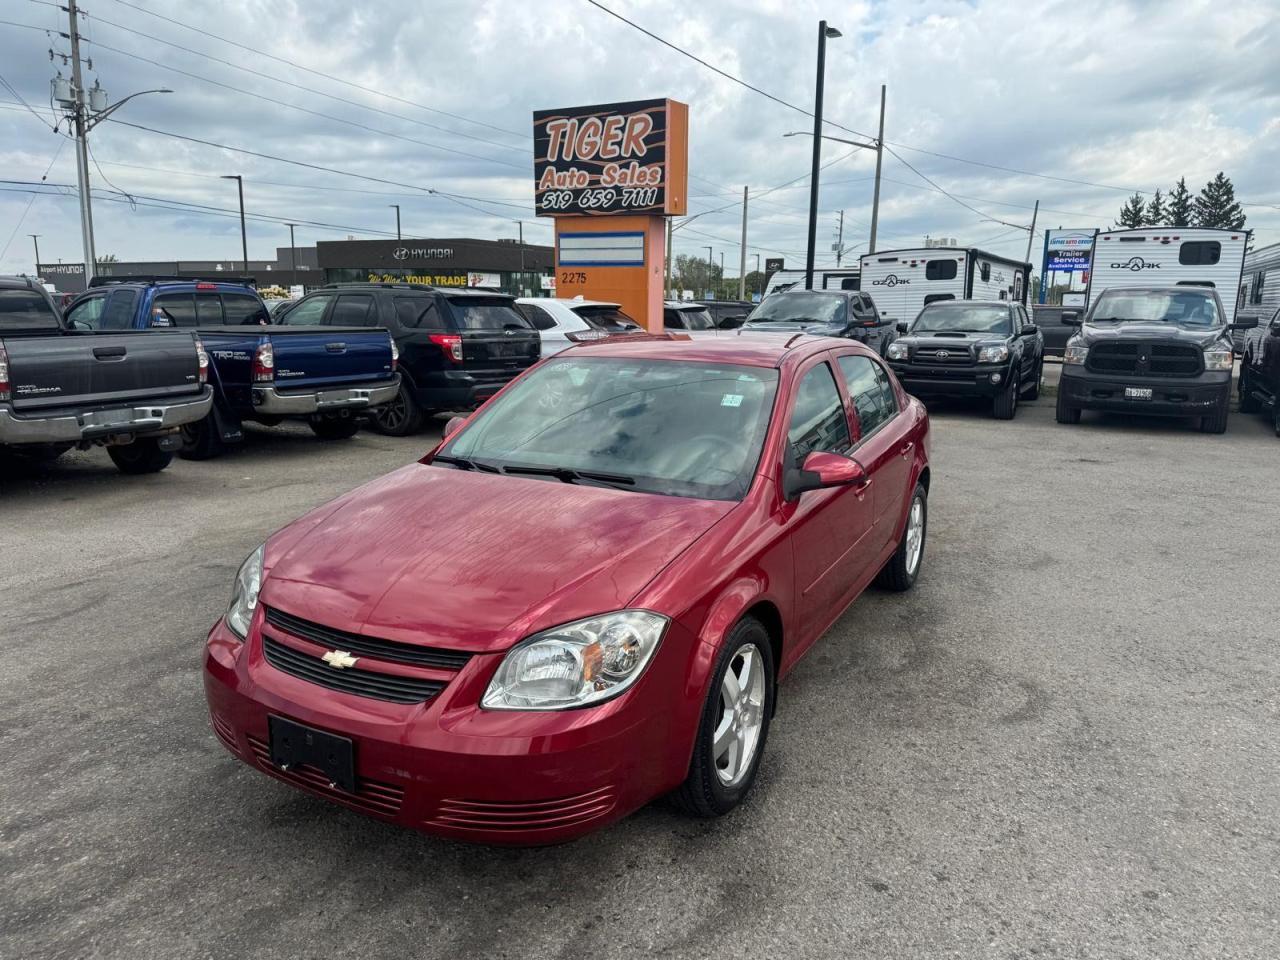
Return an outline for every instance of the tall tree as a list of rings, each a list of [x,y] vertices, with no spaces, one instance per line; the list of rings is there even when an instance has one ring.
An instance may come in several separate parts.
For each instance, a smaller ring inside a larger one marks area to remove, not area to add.
[[[1128,200],[1122,209],[1116,223],[1116,227],[1129,228],[1137,228],[1143,226],[1145,222],[1145,204],[1140,193],[1136,193]]]
[[[1151,226],[1161,226],[1166,225],[1169,215],[1162,193],[1158,188],[1145,211],[1145,224]]]
[[[1182,227],[1191,225],[1192,210],[1192,198],[1183,176],[1169,193],[1168,202],[1168,225]]]
[[[1234,186],[1221,170],[1215,177],[1206,184],[1194,201],[1194,220],[1196,226],[1239,230],[1244,228],[1246,218],[1244,212],[1234,196]]]

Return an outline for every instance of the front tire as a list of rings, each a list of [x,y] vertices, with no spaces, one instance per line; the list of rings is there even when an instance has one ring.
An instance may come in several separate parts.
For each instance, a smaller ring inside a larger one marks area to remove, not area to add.
[[[172,460],[173,454],[160,448],[158,437],[143,437],[128,444],[108,447],[107,451],[109,456],[121,472],[128,475],[140,475],[158,472],[166,468]]]
[[[1239,409],[1241,413],[1256,413],[1261,408],[1258,400],[1253,396],[1251,380],[1248,369],[1249,362],[1247,358],[1242,362],[1238,381],[1239,401]]]
[[[897,550],[877,575],[876,585],[898,593],[908,590],[914,585],[922,567],[927,529],[927,492],[922,484],[917,483],[913,492],[902,534]]]
[[[328,441],[333,440],[348,439],[352,437],[358,432],[360,425],[359,420],[353,417],[343,418],[320,417],[308,421],[312,431],[319,439]]]
[[[1222,434],[1226,432],[1229,412],[1229,402],[1225,399],[1211,414],[1200,418],[1199,427],[1201,432],[1213,434]]]
[[[178,456],[188,460],[206,460],[220,455],[225,450],[215,416],[212,412],[198,421],[181,426],[183,444]]]
[[[372,425],[377,432],[390,436],[401,437],[413,435],[422,429],[425,419],[425,413],[413,397],[411,388],[403,375],[396,397],[388,403],[374,409],[371,414]]]
[[[710,819],[729,813],[749,794],[755,780],[767,738],[775,694],[773,658],[769,635],[761,623],[749,617],[739,622],[726,638],[717,659],[702,712],[688,775],[672,796],[677,806],[692,815]]]
[[[1058,423],[1071,425],[1078,424],[1081,418],[1081,409],[1070,404],[1067,399],[1060,384],[1056,405],[1056,419]]]
[[[1016,414],[1020,387],[1018,379],[1013,377],[1006,388],[996,396],[993,402],[993,414],[996,419],[1005,420],[1012,420]]]

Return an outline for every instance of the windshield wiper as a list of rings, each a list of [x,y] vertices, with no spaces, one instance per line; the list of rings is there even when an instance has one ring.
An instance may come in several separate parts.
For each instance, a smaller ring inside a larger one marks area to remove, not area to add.
[[[575,483],[583,481],[593,482],[618,487],[635,486],[636,478],[625,475],[591,471],[583,471],[565,467],[526,465],[507,465],[502,468],[502,472],[511,475],[546,476],[555,478],[565,483]]]
[[[483,472],[499,473],[503,472],[501,468],[495,465],[469,458],[449,455],[437,455],[432,458],[432,463],[442,463],[454,466],[463,470],[477,470]]]

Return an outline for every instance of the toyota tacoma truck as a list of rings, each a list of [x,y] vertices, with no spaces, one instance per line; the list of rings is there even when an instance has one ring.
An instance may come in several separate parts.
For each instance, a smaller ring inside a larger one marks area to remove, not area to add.
[[[303,420],[320,439],[346,439],[356,434],[366,413],[394,399],[399,392],[398,352],[389,332],[379,326],[368,302],[346,303],[345,322],[331,326],[270,326],[267,311],[248,278],[233,280],[148,277],[95,278],[89,291],[70,305],[66,316],[73,325],[100,330],[168,327],[195,331],[212,360],[209,380],[215,397],[207,415],[182,427],[182,457],[207,460],[243,438],[244,421],[275,425],[286,419]]]
[[[1232,331],[1256,327],[1256,318],[1228,325],[1218,293],[1208,286],[1108,288],[1093,301],[1082,323],[1078,315],[1064,315],[1064,322],[1080,327],[1065,346],[1056,413],[1058,423],[1077,424],[1084,409],[1158,416],[1196,418],[1202,432],[1222,434],[1227,428],[1233,364]]]
[[[1023,304],[1012,301],[980,301],[946,300],[927,304],[910,325],[902,321],[897,325],[901,336],[888,346],[886,358],[907,392],[920,397],[949,396],[990,398],[996,419],[1013,419],[1020,399],[1037,400],[1043,376],[1044,350],[1043,337],[1038,327],[1029,321]]]
[[[207,381],[210,360],[192,330],[96,332],[66,324],[44,287],[25,277],[0,278],[0,446],[32,458],[51,460],[74,447],[104,446],[118,469],[127,474],[154,473],[166,467],[181,444],[180,429],[209,415],[213,395]]]

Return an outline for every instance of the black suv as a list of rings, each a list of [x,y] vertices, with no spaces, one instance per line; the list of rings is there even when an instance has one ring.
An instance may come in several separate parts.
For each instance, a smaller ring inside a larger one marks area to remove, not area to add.
[[[1044,343],[1038,327],[1029,321],[1024,306],[1012,301],[937,301],[925,306],[912,324],[900,322],[897,327],[903,335],[888,348],[887,360],[908,393],[919,396],[959,396],[991,398],[994,416],[1000,419],[1013,419],[1020,399],[1038,399],[1043,375]]]
[[[515,307],[515,298],[505,294],[435,287],[410,283],[347,283],[324,286],[298,300],[279,321],[284,326],[361,324],[389,329],[399,352],[400,390],[395,400],[376,409],[370,415],[376,430],[394,436],[407,436],[420,430],[428,414],[440,411],[466,411],[479,405],[540,358],[540,338],[537,330]],[[366,309],[371,295],[376,309]]]
[[[701,304],[706,307],[711,316],[715,326],[720,329],[732,329],[742,325],[748,315],[752,312],[756,305],[752,302],[733,300],[701,300]]]
[[[748,332],[766,331],[771,332],[803,333],[852,339],[864,344],[882,356],[897,336],[892,322],[880,315],[870,296],[859,291],[791,289],[775,293],[764,299],[749,316],[741,329]]]
[[[1071,425],[1080,422],[1082,409],[1197,418],[1202,432],[1224,433],[1227,425],[1233,363],[1232,330],[1256,328],[1257,320],[1225,325],[1225,312],[1217,293],[1210,288],[1185,286],[1117,288],[1105,290],[1091,306],[1082,325],[1077,315],[1064,318],[1081,328],[1066,345],[1057,403],[1057,422]]]

